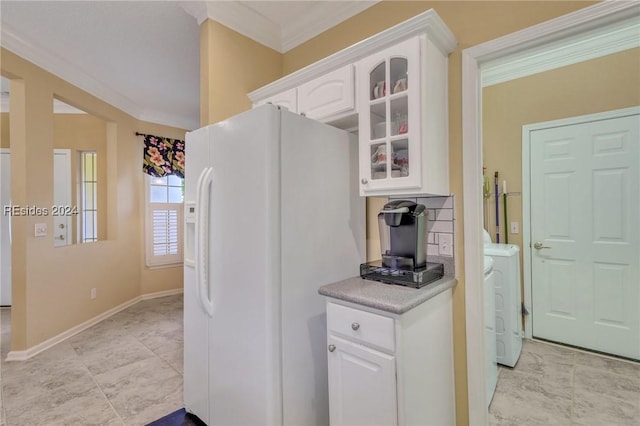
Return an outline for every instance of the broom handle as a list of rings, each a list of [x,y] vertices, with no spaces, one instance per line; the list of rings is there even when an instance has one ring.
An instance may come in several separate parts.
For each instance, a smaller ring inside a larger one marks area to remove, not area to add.
[[[495,212],[496,234],[496,243],[500,243],[499,220],[499,194],[498,181],[498,177],[499,175],[497,170],[494,175],[495,202]]]

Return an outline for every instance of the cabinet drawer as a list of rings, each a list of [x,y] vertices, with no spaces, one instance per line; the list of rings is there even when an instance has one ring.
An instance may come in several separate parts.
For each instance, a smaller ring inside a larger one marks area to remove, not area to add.
[[[353,339],[364,343],[373,345],[387,350],[393,352],[395,348],[394,320],[391,318],[340,305],[333,303],[328,303],[327,310],[327,326],[329,333],[333,332]]]

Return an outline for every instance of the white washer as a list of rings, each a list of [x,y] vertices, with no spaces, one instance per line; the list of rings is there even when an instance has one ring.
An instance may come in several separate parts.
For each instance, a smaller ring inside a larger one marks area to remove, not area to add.
[[[484,294],[485,344],[485,357],[487,381],[487,407],[490,404],[494,394],[497,382],[497,377],[498,373],[496,359],[496,327],[495,304],[494,277],[493,266],[494,262],[492,258],[488,256],[484,256]]]
[[[522,299],[520,279],[519,247],[511,244],[504,244],[484,243],[484,254],[491,257],[494,261],[493,269],[495,290],[496,338],[497,362],[510,367],[514,367],[520,355],[522,345],[522,324],[521,313]]]

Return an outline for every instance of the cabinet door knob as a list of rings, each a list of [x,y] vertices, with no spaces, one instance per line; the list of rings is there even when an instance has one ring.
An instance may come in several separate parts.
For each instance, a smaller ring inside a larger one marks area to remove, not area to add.
[[[331,343],[328,347],[328,349],[330,352],[334,352],[336,348],[336,346],[332,344]]]
[[[365,185],[369,182],[368,181],[366,178],[362,178],[361,181],[362,184]]]
[[[356,322],[353,322],[351,326],[352,330],[356,331],[360,328],[360,324]]]

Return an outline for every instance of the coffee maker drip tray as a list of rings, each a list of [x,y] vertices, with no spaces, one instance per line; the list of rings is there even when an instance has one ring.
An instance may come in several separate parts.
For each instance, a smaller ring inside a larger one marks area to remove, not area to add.
[[[443,264],[427,262],[426,266],[409,270],[385,267],[380,260],[366,263],[360,264],[360,276],[365,279],[377,281],[389,284],[394,284],[407,286],[415,288],[420,288],[443,277],[444,273],[444,269]]]

